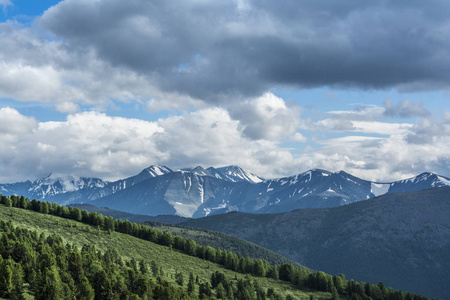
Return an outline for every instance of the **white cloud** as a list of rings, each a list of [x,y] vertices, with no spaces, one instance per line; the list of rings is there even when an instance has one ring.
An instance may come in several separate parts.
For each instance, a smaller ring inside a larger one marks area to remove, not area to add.
[[[170,117],[153,122],[117,117],[111,117],[101,113],[87,112],[69,115],[65,122],[38,122],[19,114],[15,109],[5,108],[0,111],[2,132],[8,132],[10,136],[0,135],[0,139],[10,146],[0,148],[1,165],[3,170],[0,182],[30,179],[34,179],[52,172],[68,173],[84,176],[94,176],[110,179],[116,179],[134,174],[151,164],[167,164],[172,167],[183,167],[191,165],[225,165],[235,163],[252,170],[267,171],[264,162],[282,161],[291,156],[289,151],[277,148],[274,144],[266,141],[253,141],[244,137],[238,121],[232,119],[226,110],[217,108],[204,109],[187,115]]]
[[[22,115],[15,109],[8,107],[0,108],[0,136],[7,135],[13,135],[26,133],[30,132],[37,126],[37,122],[34,118],[30,118]]]
[[[74,113],[78,111],[79,111],[79,107],[76,103],[70,102],[64,102],[60,103],[57,103],[56,105],[56,109],[61,112],[64,113]]]
[[[5,158],[1,164],[4,171],[1,177],[2,182],[17,179],[34,179],[52,172],[71,173],[86,176],[98,176],[112,178],[135,171],[143,166],[162,159],[166,154],[158,152],[151,138],[154,133],[162,130],[155,123],[138,120],[115,117],[109,117],[103,114],[92,112],[70,115],[65,122],[42,122],[38,124],[34,121],[16,113],[9,120],[12,124],[25,123],[28,127],[20,132],[14,131],[14,139],[9,139],[8,146],[0,148],[0,157]]]
[[[308,139],[299,132],[297,132],[290,138],[292,141],[301,142],[306,142],[307,140]]]
[[[447,164],[450,160],[450,127],[447,119],[442,118],[445,127],[441,133],[436,133],[425,143],[410,143],[407,136],[428,128],[426,124],[419,123],[406,132],[399,130],[383,138],[367,136],[348,135],[331,139],[326,137],[315,141],[322,146],[317,149],[306,148],[303,152],[296,154],[278,144],[278,140],[248,138],[241,120],[234,119],[225,108],[207,108],[177,116],[166,117],[154,122],[110,116],[96,112],[86,112],[69,115],[64,122],[40,122],[20,114],[17,110],[8,107],[0,109],[0,142],[4,145],[0,149],[0,163],[2,170],[0,182],[34,179],[52,172],[69,173],[81,176],[94,176],[109,179],[123,178],[135,174],[150,164],[164,164],[174,168],[199,165],[208,166],[220,166],[236,164],[266,178],[291,175],[313,168],[321,168],[333,171],[343,170],[366,179],[395,180],[418,174],[424,171],[430,171],[448,175]],[[304,136],[295,131],[289,139],[303,141]]]
[[[243,102],[230,108],[230,112],[233,118],[239,120],[243,129],[243,133],[248,137],[252,139],[264,139],[274,141],[279,141],[295,135],[300,123],[300,108],[297,106],[288,106],[284,100],[271,93],[266,93],[260,97]]]
[[[159,149],[170,154],[167,162],[178,168],[187,166],[198,165],[208,166],[212,165],[217,166],[236,164],[255,172],[261,171],[267,174],[274,160],[282,161],[291,156],[288,150],[278,148],[275,144],[266,140],[251,140],[243,132],[240,121],[232,119],[230,115],[225,109],[217,108],[208,108],[187,115],[168,118],[157,123],[165,130],[155,135],[157,143]]]

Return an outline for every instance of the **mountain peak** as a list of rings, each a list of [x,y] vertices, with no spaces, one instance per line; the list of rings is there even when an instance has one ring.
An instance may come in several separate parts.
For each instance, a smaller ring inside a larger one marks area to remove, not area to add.
[[[75,176],[62,173],[58,173],[54,172],[52,173],[51,173],[47,176],[36,180],[35,182],[43,183],[48,184],[53,184],[57,182],[65,182],[70,181],[75,182],[80,180],[80,177]]]
[[[156,165],[152,165],[142,171],[141,173],[145,172],[153,177],[160,176],[168,173],[172,173],[173,171],[169,168],[165,166]]]
[[[240,167],[235,165],[232,165],[223,167],[215,169],[221,173],[230,180],[235,182],[240,181],[247,181],[253,183],[258,183],[264,181],[264,179],[250,172],[244,170]]]

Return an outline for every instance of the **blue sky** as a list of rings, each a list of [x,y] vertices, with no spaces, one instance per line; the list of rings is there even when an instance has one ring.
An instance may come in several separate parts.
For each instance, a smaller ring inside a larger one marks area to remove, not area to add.
[[[0,15],[0,21],[3,22],[10,20],[16,20],[19,22],[28,22],[33,21],[34,17],[41,16],[49,7],[55,5],[60,1],[39,0],[41,1],[25,0],[19,1],[3,1],[2,4],[10,3],[7,5],[3,5],[3,14]]]
[[[448,107],[450,72],[450,42],[448,35],[450,5],[436,0],[426,3],[405,1],[368,3],[354,0],[336,7],[333,2],[285,1],[275,4],[257,1],[139,1],[127,2],[112,0],[21,1],[0,0],[0,142],[5,146],[0,151],[1,183],[35,179],[53,172],[99,177],[111,180],[133,175],[152,164],[166,165],[174,169],[197,165],[217,167],[234,164],[267,178],[286,176],[317,168],[333,171],[343,170],[363,178],[382,181],[401,179],[429,170],[450,177],[450,114]]]

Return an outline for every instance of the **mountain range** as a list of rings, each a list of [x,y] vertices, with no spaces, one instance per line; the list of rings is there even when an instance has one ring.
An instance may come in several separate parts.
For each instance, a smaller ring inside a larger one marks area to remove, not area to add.
[[[235,211],[254,213],[277,213],[291,211],[297,209],[334,207],[348,204],[390,193],[414,191],[450,185],[450,179],[433,173],[423,173],[412,178],[391,182],[373,182],[361,179],[343,171],[333,173],[325,170],[314,169],[294,176],[266,180],[236,166],[217,168],[210,167],[206,169],[199,167],[182,169],[174,171],[164,166],[150,166],[134,176],[113,182],[109,182],[96,178],[88,178],[57,174],[52,174],[44,178],[31,181],[7,184],[0,184],[0,193],[6,195],[22,195],[32,199],[45,200],[66,205],[78,203],[87,203],[100,207],[105,207],[130,213],[149,215],[175,215],[192,218],[196,218]]]

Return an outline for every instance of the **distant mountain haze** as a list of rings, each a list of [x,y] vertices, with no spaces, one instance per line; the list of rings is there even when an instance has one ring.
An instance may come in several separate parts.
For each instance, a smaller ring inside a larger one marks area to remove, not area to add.
[[[265,180],[237,166],[230,166],[219,168],[212,167],[205,169],[201,167],[187,168],[174,171],[164,166],[150,166],[134,176],[113,182],[107,182],[97,178],[87,178],[56,174],[31,182],[30,181],[10,184],[0,184],[0,193],[7,195],[16,194],[25,196],[31,199],[45,200],[66,205],[78,203],[85,203],[131,213],[154,216],[161,215],[175,215],[183,217],[196,218],[235,211],[254,213],[273,213],[286,212],[298,209],[335,207],[352,203],[388,193],[419,190],[450,185],[450,179],[431,173],[423,173],[415,177],[399,181],[382,183],[364,180],[342,171],[334,173],[325,170],[315,169],[290,177]]]

